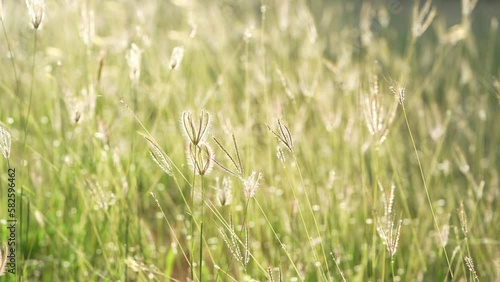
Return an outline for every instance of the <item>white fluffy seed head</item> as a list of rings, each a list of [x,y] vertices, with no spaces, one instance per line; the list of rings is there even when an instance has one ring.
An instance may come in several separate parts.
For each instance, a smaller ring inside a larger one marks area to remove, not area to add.
[[[126,57],[127,63],[129,67],[129,76],[131,81],[133,85],[137,85],[139,81],[141,72],[141,63],[142,53],[143,51],[134,43],[132,43],[129,50],[127,52]]]
[[[232,201],[232,183],[230,179],[228,177],[224,176],[221,184],[219,178],[216,178],[217,186],[217,199],[220,206],[223,206],[230,205]]]
[[[412,24],[412,35],[415,40],[422,35],[428,28],[437,14],[437,10],[432,4],[432,0],[427,0],[423,5],[420,5],[420,1],[415,1],[415,4],[413,8],[412,15],[413,19]]]
[[[5,158],[8,159],[9,159],[11,150],[11,136],[10,134],[4,127],[0,126],[0,150]]]
[[[394,101],[388,111],[385,109],[383,96],[379,92],[378,78],[375,74],[370,81],[370,91],[361,97],[360,101],[366,125],[371,135],[373,135],[378,144],[382,144],[386,139],[390,126],[394,119],[399,98]],[[401,94],[404,95],[404,90]]]
[[[189,165],[194,172],[199,175],[208,175],[211,171],[213,169],[213,165],[214,153],[210,146],[206,142],[202,142],[196,145],[192,144],[193,143],[188,144],[186,152]]]
[[[43,0],[26,0],[26,4],[27,6],[30,19],[30,21],[34,29],[38,29],[41,25],[45,16],[45,1]]]
[[[167,157],[162,151],[156,143],[148,137],[144,136],[144,137],[147,141],[149,146],[150,154],[153,159],[162,170],[166,173],[171,176],[173,176],[172,169],[170,162]]]
[[[211,118],[209,112],[202,110],[199,115],[198,122],[195,121],[191,112],[189,111],[183,111],[181,119],[181,127],[184,134],[186,138],[188,143],[192,143],[193,145],[197,145],[200,143],[205,141],[208,132],[210,127],[210,122]]]
[[[248,179],[243,181],[244,187],[244,193],[246,198],[249,199],[255,196],[255,192],[258,188],[259,182],[262,177],[262,173],[258,173],[258,175],[254,170]]]
[[[7,264],[7,260],[9,255],[9,249],[7,245],[8,244],[3,244],[0,249],[0,276],[4,275],[5,273],[6,268]]]
[[[86,2],[84,2],[81,8],[80,17],[80,21],[79,30],[80,36],[86,46],[92,46],[95,36],[95,14],[93,10],[92,9],[88,9],[87,6]]]
[[[184,56],[184,49],[182,46],[178,46],[173,49],[169,64],[170,69],[174,70],[179,68],[180,65]]]
[[[4,17],[3,4],[3,0],[0,0],[0,20],[2,20],[3,22]]]

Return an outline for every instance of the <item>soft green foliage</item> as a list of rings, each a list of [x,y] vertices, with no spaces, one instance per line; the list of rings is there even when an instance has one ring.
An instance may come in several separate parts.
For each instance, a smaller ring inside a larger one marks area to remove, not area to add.
[[[500,10],[495,1],[480,3],[470,0],[452,4],[412,1],[381,1],[377,5],[362,1],[179,1],[62,1],[48,0],[34,30],[26,5],[19,1],[4,1],[0,47],[0,126],[9,134],[10,158],[0,160],[0,247],[6,240],[8,166],[16,169],[18,235],[18,278],[29,281],[187,281],[192,275],[196,281],[299,281],[495,281],[500,279],[500,130],[500,45],[497,19],[483,17],[479,12]]]

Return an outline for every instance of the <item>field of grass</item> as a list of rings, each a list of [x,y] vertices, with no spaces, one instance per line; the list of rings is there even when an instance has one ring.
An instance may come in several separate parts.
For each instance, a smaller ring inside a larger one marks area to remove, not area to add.
[[[305,1],[171,0],[132,1],[52,0],[19,1],[1,1],[0,80],[0,237],[0,281],[500,281],[500,82],[499,11],[472,0],[435,6],[431,1]],[[477,11],[489,11],[487,18]]]

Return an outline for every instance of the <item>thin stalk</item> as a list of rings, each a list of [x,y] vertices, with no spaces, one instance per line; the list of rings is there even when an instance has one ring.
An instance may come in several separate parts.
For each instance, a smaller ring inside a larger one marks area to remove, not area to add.
[[[395,274],[394,267],[395,261],[393,257],[391,257],[391,263],[390,261],[391,266],[392,280],[392,281],[396,281],[395,278]]]
[[[402,108],[405,120],[412,144],[416,157],[418,165],[420,171],[420,175],[423,182],[427,200],[430,208],[436,230],[437,230],[439,235],[441,235],[441,231],[437,222],[435,214],[430,196],[427,185],[422,166],[414,139],[408,120],[407,114],[405,108],[404,103],[401,103]],[[453,279],[453,273],[448,255],[445,247],[443,243],[443,237],[439,236],[441,240],[442,246],[448,266],[448,269],[452,279]]]
[[[373,210],[375,210],[378,196],[378,192],[377,194],[379,188],[377,182],[379,179],[379,160],[380,160],[379,156],[379,152],[378,150],[380,149],[377,144],[377,147],[375,151],[376,156],[375,157],[375,166],[374,171],[375,169],[372,186],[373,188],[373,195],[372,202]],[[372,254],[371,254],[373,259],[372,268],[374,274],[377,268],[376,254],[377,242],[378,234],[376,224],[373,224],[372,233]],[[385,262],[383,265],[383,274],[385,271]],[[385,250],[384,252],[384,258],[385,256]]]
[[[202,280],[202,270],[203,252],[203,222],[200,222],[200,248],[199,252],[200,258],[199,273],[200,279],[199,281],[201,282]]]
[[[35,28],[34,39],[33,59],[32,61],[31,82],[30,92],[29,97],[28,109],[25,124],[24,132],[23,149],[23,158],[25,153],[27,138],[27,132],[29,120],[31,109],[33,92],[34,88],[34,77],[36,58],[37,38],[37,31]]]
[[[178,246],[181,246],[180,240],[178,238],[175,231],[167,217],[163,209],[158,200],[153,192],[150,192],[151,195],[155,201],[162,214],[162,215],[166,222]],[[188,263],[189,263],[189,260],[183,248],[181,247],[180,249],[182,254]]]
[[[381,280],[383,281],[385,278],[385,271],[386,265],[385,260],[383,264],[382,262],[382,271]],[[386,255],[386,250],[384,247],[383,256],[382,258],[385,259]],[[375,225],[377,224],[372,224]],[[374,260],[375,262],[375,257]]]
[[[193,266],[194,258],[193,260],[194,254],[194,213],[193,209],[194,205],[194,198],[195,178],[196,176],[195,171],[195,167],[193,167],[193,178],[191,190],[191,205],[190,203],[191,209],[190,226],[191,240],[190,261],[190,266],[191,278],[193,282],[194,280],[194,271]]]
[[[319,259],[314,247],[312,243],[311,237],[307,227],[303,212],[298,198],[296,189],[291,180],[289,174],[288,176],[287,168],[283,162],[283,168],[290,187],[292,191],[294,199],[297,201],[297,206],[300,218],[301,218],[302,224],[310,245],[314,258],[315,261],[319,261]]]
[[[128,243],[129,237],[128,233],[129,229],[129,216],[127,212],[126,220],[126,224],[125,228],[126,232],[125,239],[125,259],[129,258],[128,257],[128,247],[129,249]],[[124,274],[125,278],[125,281],[128,281],[128,267],[126,263],[125,266]]]
[[[37,41],[37,29],[35,29],[34,32],[33,58],[32,62],[31,79],[31,84],[29,98],[28,108],[26,118],[24,131],[23,146],[23,151],[21,161],[22,166],[24,161],[26,151],[29,120],[31,109],[33,92],[34,88],[35,72],[36,57]],[[21,200],[20,201],[19,209],[20,217],[20,232],[19,245],[18,249],[20,250],[23,242],[22,230],[23,226],[23,196],[24,192],[23,185],[21,185],[20,196]],[[22,255],[19,258],[20,263],[18,265],[22,263]],[[21,280],[22,278],[22,272],[21,274]]]
[[[246,110],[246,123],[249,123],[250,111],[251,104],[249,92],[249,40],[246,40],[245,45],[245,90]]]
[[[334,253],[330,253],[330,254],[332,257],[332,259],[335,265],[341,276],[343,282],[346,282],[346,280],[342,271],[333,254]]]
[[[202,274],[203,254],[203,229],[204,209],[204,204],[203,206],[204,200],[204,178],[202,174],[201,179],[201,198],[202,202],[201,207],[201,213],[200,232],[200,261],[199,265],[200,269],[199,268],[200,281],[202,281]]]
[[[264,217],[275,237],[285,253],[291,264],[293,268],[296,272],[300,281],[304,281],[304,279],[301,275],[301,273],[298,269],[282,241],[280,240],[278,235],[274,229],[274,228],[259,202],[257,200],[255,201],[261,212]]]
[[[316,231],[320,239],[320,243],[324,259],[326,266],[326,268],[329,278],[331,273],[330,270],[328,263],[327,257],[325,252],[325,248],[323,242],[323,238],[322,240],[321,234],[318,223],[313,210],[307,191],[304,192],[308,206],[315,225]],[[303,187],[305,187],[305,183],[303,177],[302,172],[299,165],[295,155],[293,152],[292,156],[294,160],[294,161],[297,165],[297,167],[299,174]]]

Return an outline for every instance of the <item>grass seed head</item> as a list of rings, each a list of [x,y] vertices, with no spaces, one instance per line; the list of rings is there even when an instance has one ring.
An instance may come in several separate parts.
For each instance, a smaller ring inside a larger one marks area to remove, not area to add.
[[[388,252],[390,257],[393,257],[395,254],[398,246],[400,235],[400,231],[402,223],[402,219],[396,222],[395,215],[393,211],[394,197],[395,185],[393,184],[391,185],[391,189],[389,193],[385,190],[380,181],[378,183],[379,188],[382,192],[383,196],[382,199],[384,206],[384,216],[380,217],[376,214],[377,231],[386,246]]]
[[[247,180],[243,180],[244,188],[244,193],[247,200],[255,196],[255,192],[257,189],[260,181],[262,177],[262,174],[257,172],[253,171],[249,178]]]
[[[462,200],[460,203],[460,206],[458,210],[460,222],[461,228],[463,232],[465,237],[467,238],[468,234],[468,227],[467,218],[463,202]]]
[[[26,3],[31,23],[34,29],[39,29],[42,23],[45,16],[45,1],[43,0],[26,0]]]
[[[451,215],[449,213],[446,218],[446,221],[441,230],[440,239],[439,237],[440,241],[437,243],[441,245],[441,247],[446,247],[447,243],[448,245],[449,235],[450,225],[449,223]]]
[[[170,163],[165,155],[156,143],[152,141],[152,140],[145,136],[144,137],[147,141],[149,146],[150,154],[153,159],[162,170],[166,173],[171,176],[173,175],[172,171],[172,167]]]
[[[421,36],[428,28],[437,14],[436,8],[431,5],[433,0],[427,0],[420,9],[420,1],[415,1],[415,4],[413,8],[413,12],[412,31],[413,38],[415,39]]]
[[[5,274],[5,270],[7,263],[8,256],[8,252],[9,252],[7,244],[3,244],[2,247],[2,249],[0,249],[0,276],[6,275]]]
[[[229,228],[229,237],[226,233],[222,228],[218,230],[222,236],[224,241],[237,261],[244,267],[246,267],[250,260],[249,239],[248,227],[244,227],[243,230],[245,234],[245,238],[243,242],[237,235],[235,231],[233,222],[231,216],[230,220],[228,230]],[[244,247],[244,254],[242,254],[240,247],[241,243]]]
[[[142,53],[143,51],[134,43],[132,43],[129,50],[127,51],[126,58],[127,63],[129,67],[129,77],[131,81],[134,86],[138,84],[140,78],[141,70],[141,63]]]
[[[95,36],[95,14],[93,10],[87,8],[87,4],[84,0],[80,13],[80,22],[79,29],[80,35],[85,45],[91,47],[93,43]]]
[[[10,158],[11,146],[11,136],[9,132],[2,126],[0,124],[0,150],[5,158],[8,159]]]
[[[232,134],[233,143],[235,152],[235,156],[233,157],[223,145],[214,137],[213,139],[216,144],[223,152],[230,161],[235,168],[236,172],[233,171],[228,168],[220,163],[219,164],[216,160],[215,162],[220,168],[229,173],[233,175],[241,178],[243,176],[244,172],[237,143],[234,134]]]
[[[472,258],[468,256],[466,256],[464,260],[469,270],[473,275],[474,277],[474,281],[479,279],[476,271],[474,265]]]
[[[3,4],[3,0],[0,0],[0,20],[3,21],[4,19],[4,15]]]
[[[389,88],[391,92],[395,95],[396,99],[397,100],[399,104],[403,106],[404,101],[405,97],[405,88],[399,87],[390,86]]]
[[[462,9],[462,15],[465,17],[469,16],[471,14],[475,7],[478,1],[479,0],[463,0],[461,1]]]
[[[205,140],[208,130],[209,132],[210,122],[211,118],[209,112],[201,110],[197,124],[193,119],[193,114],[189,111],[185,111],[182,113],[181,124],[182,130],[184,134],[187,139],[187,141],[194,145],[197,145]]]
[[[383,104],[384,100],[379,92],[378,78],[375,74],[370,81],[370,91],[362,97],[360,101],[366,124],[370,134],[374,136],[379,144],[382,144],[385,140],[388,134],[389,128],[393,121],[397,108],[397,101],[393,103],[387,112]]]
[[[93,202],[93,209],[97,211],[100,210],[106,211],[112,206],[116,203],[117,198],[115,194],[113,192],[109,191],[103,189],[97,181],[91,182],[87,180],[88,187],[89,187]]]
[[[217,199],[220,206],[223,206],[230,205],[232,201],[232,183],[231,179],[227,177],[223,177],[221,185],[219,178],[216,178],[217,195]]]
[[[209,145],[203,142],[196,145],[192,144],[192,143],[188,145],[187,150],[188,164],[189,162],[190,167],[194,170],[196,174],[201,175],[208,175],[211,171],[213,167],[213,163],[214,155],[213,151]]]
[[[184,56],[184,49],[182,46],[178,46],[174,48],[171,55],[169,65],[170,69],[173,70],[178,69],[181,63]]]
[[[269,126],[267,126],[270,132],[274,134],[283,145],[286,146],[289,151],[293,154],[294,152],[294,147],[293,138],[289,129],[281,120],[282,119],[278,119],[277,123],[278,125],[278,132],[273,131]]]
[[[141,273],[146,276],[150,280],[158,280],[156,276],[161,274],[161,271],[154,265],[153,264],[147,265],[143,262],[138,260],[135,259],[137,258],[131,257],[130,256],[125,259],[125,264],[133,271],[139,273]]]
[[[286,160],[284,153],[281,149],[279,145],[277,147],[277,157],[280,161],[280,162],[284,164]]]

